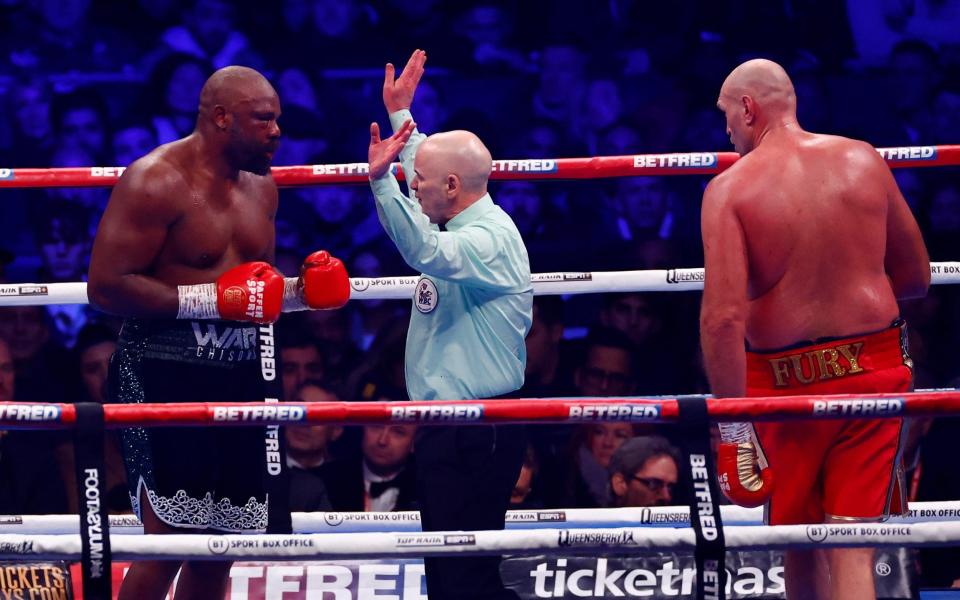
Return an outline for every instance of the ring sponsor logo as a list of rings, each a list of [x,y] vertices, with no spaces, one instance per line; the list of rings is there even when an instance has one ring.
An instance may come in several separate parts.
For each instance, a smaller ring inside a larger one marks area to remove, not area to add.
[[[565,511],[537,511],[536,516],[536,520],[539,522],[566,522],[566,515]]]
[[[935,275],[946,274],[960,274],[960,267],[950,264],[931,264],[931,274]]]
[[[219,536],[210,536],[207,543],[208,549],[214,554],[222,555],[228,551],[230,545],[228,541]]]
[[[45,285],[21,285],[19,288],[19,295],[24,296],[30,296],[49,295],[49,288]]]
[[[700,531],[704,539],[711,541],[717,539],[718,533],[716,519],[714,515],[712,493],[710,488],[708,471],[706,465],[706,457],[702,454],[690,454],[690,471],[695,493],[697,512],[696,518],[700,526]]]
[[[118,177],[122,175],[126,168],[127,167],[91,167],[91,177]]]
[[[109,521],[111,528],[139,528],[143,526],[141,521],[133,515],[110,515]]]
[[[875,572],[878,576],[885,577],[891,575],[892,571],[892,567],[888,563],[880,561],[876,563],[875,568]]]
[[[703,283],[705,278],[705,273],[704,269],[669,269],[666,273],[666,283],[670,284],[689,283]]]
[[[937,157],[937,149],[933,146],[914,146],[912,147],[901,147],[879,148],[877,150],[881,157],[889,161],[916,160],[935,160]]]
[[[328,512],[324,514],[324,522],[328,525],[332,527],[336,527],[341,525],[344,521],[344,517],[341,513],[335,512]]]
[[[312,171],[313,175],[369,175],[369,165],[366,163],[347,163],[345,164],[316,164],[312,166]]]
[[[650,568],[630,568],[634,565],[613,559],[597,558],[591,560],[559,558],[554,561],[537,563],[533,570],[529,571],[535,598],[547,598],[682,597],[693,597],[696,574],[695,568],[668,560],[662,564],[651,561],[647,564]],[[764,597],[780,597],[784,591],[783,566],[760,567],[747,564],[735,569],[727,568],[728,597],[745,598],[760,595]]]
[[[246,406],[214,407],[213,412],[213,420],[227,422],[251,422],[272,421],[297,422],[306,420],[306,407],[301,405],[289,405],[284,403],[276,406]]]
[[[276,377],[276,371],[275,348],[272,323],[259,327],[260,339],[261,374],[264,381],[273,381]]]
[[[575,405],[569,407],[568,420],[579,420],[592,421],[598,419],[621,421],[647,421],[659,418],[662,406],[658,404],[610,404],[606,405]]]
[[[0,296],[15,296],[19,295],[19,291],[18,286],[4,285],[0,285]]]
[[[0,555],[13,554],[20,554],[22,555],[34,553],[34,541],[26,541],[14,542],[0,542]]]
[[[717,166],[718,162],[718,155],[715,153],[676,153],[674,154],[658,154],[638,155],[634,156],[633,163],[633,168],[708,168]]]
[[[0,525],[23,525],[23,520],[22,516],[10,515],[2,515],[0,518]]]
[[[397,535],[395,543],[396,547],[426,547],[445,546],[444,535],[426,534],[413,534],[411,535]]]
[[[390,409],[392,421],[412,422],[439,421],[481,421],[483,416],[483,405],[441,405],[437,406],[423,405],[415,405],[413,406],[392,406]]]
[[[565,547],[576,546],[624,546],[635,545],[634,533],[630,531],[580,531],[562,530],[558,532],[558,545]]]
[[[813,415],[818,416],[851,415],[892,415],[901,414],[904,410],[904,400],[900,398],[889,398],[883,399],[823,400],[814,400],[811,405]]]
[[[661,511],[646,507],[641,510],[640,521],[643,524],[682,524],[689,523],[689,513],[686,511]]]
[[[544,282],[559,282],[564,280],[564,273],[541,273],[537,274],[531,274],[531,282],[537,283]]]
[[[591,272],[583,272],[581,273],[562,273],[563,281],[592,281],[593,277]]]
[[[36,404],[32,405],[24,404],[8,404],[6,405],[0,405],[0,421],[28,421],[35,422],[58,421],[61,419],[61,410],[59,406],[53,405]]]
[[[493,172],[516,172],[545,173],[556,172],[558,169],[558,164],[556,160],[550,159],[534,159],[530,160],[493,160]]]
[[[917,510],[910,510],[910,516],[915,517],[960,517],[960,509],[921,509]]]
[[[351,278],[350,282],[351,288],[355,291],[362,292],[366,290],[370,287],[370,278]]]
[[[99,470],[94,468],[84,469],[84,494],[86,505],[86,515],[87,537],[90,548],[90,569],[89,576],[96,578],[103,576],[103,532],[100,512],[101,506],[99,483]]]
[[[827,536],[827,530],[826,526],[816,525],[806,527],[806,534],[809,540],[816,543],[823,542]]]
[[[15,180],[15,175],[14,170],[9,168],[0,168],[0,180]]]
[[[453,534],[449,535],[445,535],[443,544],[446,546],[451,546],[476,545],[476,537],[472,534]]]

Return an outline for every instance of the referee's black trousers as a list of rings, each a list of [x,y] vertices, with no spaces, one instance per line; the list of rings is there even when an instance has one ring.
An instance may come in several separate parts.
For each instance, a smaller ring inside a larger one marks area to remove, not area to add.
[[[523,425],[466,425],[461,427],[441,426],[423,426],[416,442],[417,491],[420,504],[423,531],[503,530],[505,514],[524,459],[526,443]],[[520,596],[503,586],[500,575],[501,556],[472,556],[451,558],[425,558],[425,571],[429,600],[517,600]]]

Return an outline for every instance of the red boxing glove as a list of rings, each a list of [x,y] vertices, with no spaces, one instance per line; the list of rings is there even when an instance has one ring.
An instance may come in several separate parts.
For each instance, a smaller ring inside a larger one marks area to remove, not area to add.
[[[305,259],[300,271],[300,282],[304,302],[312,309],[337,309],[345,305],[349,299],[351,287],[348,274],[341,260],[331,256],[328,251],[323,250],[312,253]]]
[[[219,319],[248,322],[263,324],[275,322],[280,316],[284,292],[284,279],[269,263],[259,261],[241,264],[227,271],[220,276],[215,284],[205,284],[178,286],[179,306],[178,319]]]
[[[717,472],[720,488],[731,501],[738,505],[750,508],[760,506],[768,502],[773,492],[774,484],[773,474],[759,445],[752,425],[748,423],[720,423],[721,441],[718,448],[717,465]]]

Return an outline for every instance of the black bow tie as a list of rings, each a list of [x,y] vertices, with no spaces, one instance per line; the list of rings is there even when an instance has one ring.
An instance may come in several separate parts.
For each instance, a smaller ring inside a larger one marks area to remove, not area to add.
[[[383,494],[387,490],[391,488],[397,488],[399,484],[394,480],[386,480],[382,481],[370,481],[369,496],[372,498],[377,498]]]

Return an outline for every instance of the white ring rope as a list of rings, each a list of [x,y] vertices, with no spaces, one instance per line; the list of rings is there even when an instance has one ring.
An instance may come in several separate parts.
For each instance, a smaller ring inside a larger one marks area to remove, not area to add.
[[[677,550],[693,551],[696,546],[693,528],[634,528],[601,529],[550,529],[464,532],[305,534],[281,535],[117,535],[110,538],[114,560],[215,560],[234,559],[257,560],[395,558],[414,556],[468,555],[531,555],[555,551],[580,554],[632,553]],[[960,544],[960,521],[907,524],[844,524],[755,526],[724,526],[726,549],[736,550],[877,546],[947,546]],[[0,536],[0,560],[79,560],[81,553],[80,535],[47,535],[31,536],[4,534]]]
[[[535,295],[548,295],[623,292],[666,292],[702,290],[704,275],[704,268],[678,268],[666,270],[537,273],[531,276]],[[0,284],[0,306],[19,306],[88,303],[85,282],[68,282],[64,283],[34,283]],[[413,294],[418,277],[414,276],[351,279],[351,300],[392,299],[409,299]],[[960,261],[931,263],[932,284],[960,284]]]
[[[579,528],[609,528],[635,526],[646,528],[668,527],[672,528],[685,527],[689,524],[689,506],[666,506],[662,507],[645,507],[586,509],[509,510],[506,516],[506,529]],[[294,532],[299,534],[377,532],[388,533],[421,531],[419,512],[414,511],[392,512],[293,512],[292,517]],[[77,534],[79,517],[75,515],[16,515],[12,516],[0,516],[0,534],[41,535]],[[911,503],[909,513],[901,517],[891,517],[889,524],[909,524],[960,520],[960,501]],[[762,526],[763,508],[752,509],[726,505],[720,507],[724,525],[747,526]],[[142,525],[134,515],[110,515],[110,532],[120,535],[142,535]]]

